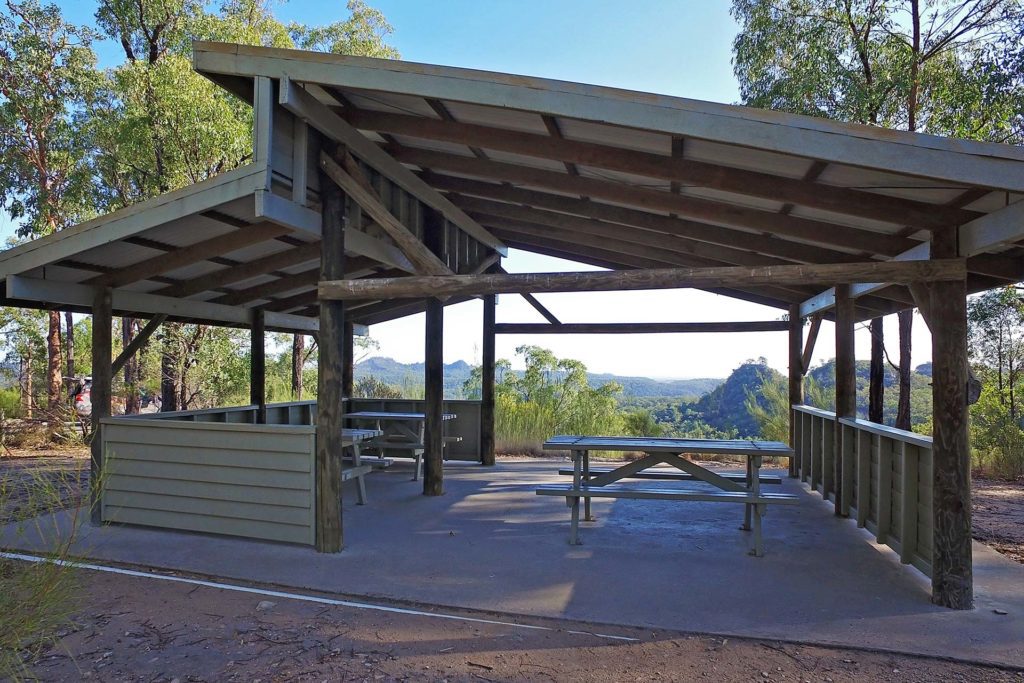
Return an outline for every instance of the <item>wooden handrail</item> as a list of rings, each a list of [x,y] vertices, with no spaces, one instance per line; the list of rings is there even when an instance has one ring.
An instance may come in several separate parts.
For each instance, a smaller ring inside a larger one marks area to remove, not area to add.
[[[927,436],[885,425],[874,423],[866,420],[850,418],[840,418],[840,423],[894,440],[910,444],[930,450],[933,443],[932,437]]]

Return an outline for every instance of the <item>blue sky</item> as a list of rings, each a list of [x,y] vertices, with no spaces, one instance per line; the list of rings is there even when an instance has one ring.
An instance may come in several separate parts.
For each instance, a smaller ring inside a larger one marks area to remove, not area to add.
[[[396,29],[388,40],[407,60],[555,78],[730,103],[739,98],[731,66],[731,43],[739,29],[730,16],[728,0],[633,0],[627,3],[598,0],[371,0],[370,4],[381,10]],[[557,355],[580,359],[593,371],[659,377],[695,377],[724,376],[745,359],[765,356],[771,365],[784,371],[787,363],[785,333],[750,333],[746,334],[498,337],[498,357],[513,358],[515,346],[534,343],[552,349]],[[564,322],[639,322],[710,321],[777,319],[782,311],[695,291],[539,295],[540,299]],[[445,362],[479,360],[481,305],[477,300],[446,308]],[[407,362],[422,360],[423,320],[422,315],[372,327],[371,334],[380,344],[380,353]],[[334,21],[345,15],[345,1],[293,0],[275,6],[280,19],[314,24]],[[513,251],[504,266],[513,273],[587,269],[575,264]],[[501,296],[498,309],[498,322],[544,322],[540,316],[517,296]],[[59,1],[70,21],[92,24],[96,4],[90,0]],[[919,317],[914,342],[915,363],[930,360],[930,339]],[[826,323],[817,343],[816,362],[834,356],[833,329]],[[109,43],[98,46],[101,63],[108,66],[120,59],[119,47]],[[870,340],[863,330],[857,336],[858,357],[868,356]],[[895,355],[897,333],[894,315],[885,329]],[[0,232],[10,232],[5,217],[0,217]]]

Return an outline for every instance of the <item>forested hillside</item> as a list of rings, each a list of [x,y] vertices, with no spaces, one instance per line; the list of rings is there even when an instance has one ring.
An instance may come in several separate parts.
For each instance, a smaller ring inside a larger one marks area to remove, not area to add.
[[[720,378],[705,378],[662,380],[643,377],[621,376],[605,373],[587,373],[587,383],[594,389],[611,382],[622,387],[621,397],[625,399],[631,398],[670,397],[686,400],[695,400],[721,384],[724,380]],[[374,356],[357,363],[354,370],[356,379],[372,377],[386,384],[403,389],[416,387],[422,384],[424,368],[423,363],[402,363],[390,358]],[[445,396],[451,398],[463,398],[462,388],[473,372],[473,366],[464,361],[460,360],[444,366],[445,385]],[[521,376],[521,371],[508,371]]]

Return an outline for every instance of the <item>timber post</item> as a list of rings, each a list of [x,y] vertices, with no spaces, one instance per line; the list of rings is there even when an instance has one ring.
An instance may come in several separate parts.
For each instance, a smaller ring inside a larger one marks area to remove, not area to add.
[[[484,466],[495,466],[495,339],[496,295],[491,294],[483,296],[483,323],[481,373],[481,422],[480,427],[481,461]]]
[[[90,464],[90,519],[93,524],[102,524],[102,480],[104,476],[103,465],[104,465],[101,420],[111,416],[112,350],[112,293],[110,287],[97,288],[92,307],[92,361],[91,416],[92,440],[90,446],[91,457]]]
[[[267,419],[266,396],[266,364],[265,341],[265,312],[261,309],[255,309],[252,314],[251,335],[250,390],[250,404],[256,406],[255,424],[265,424]]]
[[[424,388],[425,405],[423,494],[430,496],[438,496],[444,493],[443,478],[443,327],[444,305],[438,298],[428,298],[426,306]],[[442,255],[445,224],[444,216],[436,209],[428,209],[424,211],[423,224],[424,241],[435,255]]]
[[[836,341],[835,381],[836,391],[836,422],[834,430],[834,473],[835,515],[848,516],[849,510],[843,500],[848,500],[848,496],[844,496],[844,491],[850,484],[844,475],[848,470],[845,455],[848,449],[844,449],[842,442],[844,430],[839,422],[839,418],[856,418],[856,378],[854,333],[855,315],[855,301],[850,294],[850,286],[845,283],[835,286],[836,306],[836,319],[835,323]]]
[[[342,377],[345,360],[342,356],[344,329],[344,304],[339,301],[321,300],[318,339],[318,387],[315,466],[316,496],[316,549],[320,552],[339,552],[343,546],[341,483],[342,455]],[[348,200],[338,187],[321,172],[320,184],[322,205],[321,210],[322,240],[320,280],[343,276],[345,268],[344,253],[346,212]]]
[[[970,455],[968,434],[966,280],[933,283],[930,290],[933,372],[933,523],[932,603],[955,609],[971,609],[973,605],[973,586]],[[932,231],[931,257],[937,259],[956,255],[958,251],[958,229],[952,228],[943,231]]]
[[[788,356],[789,360],[788,381],[790,446],[796,448],[796,431],[798,427],[794,418],[794,413],[792,406],[801,404],[803,400],[802,384],[804,375],[804,371],[802,359],[803,337],[803,321],[800,315],[800,308],[799,304],[790,305],[788,327]],[[798,476],[797,457],[791,457],[789,464],[789,476],[794,477]]]

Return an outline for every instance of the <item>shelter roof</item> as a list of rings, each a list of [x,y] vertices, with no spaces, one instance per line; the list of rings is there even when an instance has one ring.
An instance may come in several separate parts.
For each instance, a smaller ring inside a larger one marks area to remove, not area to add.
[[[244,309],[263,307],[280,317],[266,324],[282,329],[314,319],[318,224],[315,163],[305,159],[306,139],[294,131],[307,124],[313,160],[318,138],[344,142],[360,162],[424,204],[440,210],[467,246],[454,271],[467,273],[507,246],[614,269],[822,263],[927,258],[930,231],[960,226],[960,253],[968,259],[968,290],[977,291],[1023,279],[1020,241],[1024,236],[1024,148],[944,138],[777,112],[552,80],[442,66],[200,41],[194,45],[195,69],[256,106],[256,164],[1,254],[0,275],[75,285],[115,279],[124,306],[135,306],[141,294]],[[412,270],[399,249],[371,226],[359,226],[352,250],[355,277]],[[781,308],[800,303],[805,314],[829,309],[829,293],[806,287],[751,287],[740,282],[715,292]],[[915,305],[907,289],[878,282],[854,286],[861,318]],[[375,322],[418,310],[408,302],[377,302],[352,312],[358,322]],[[167,255],[192,250],[194,256],[219,237],[219,250],[166,271]],[[148,262],[165,264],[138,280]],[[217,279],[233,269],[249,279]],[[15,299],[19,291],[9,279],[7,297]]]

